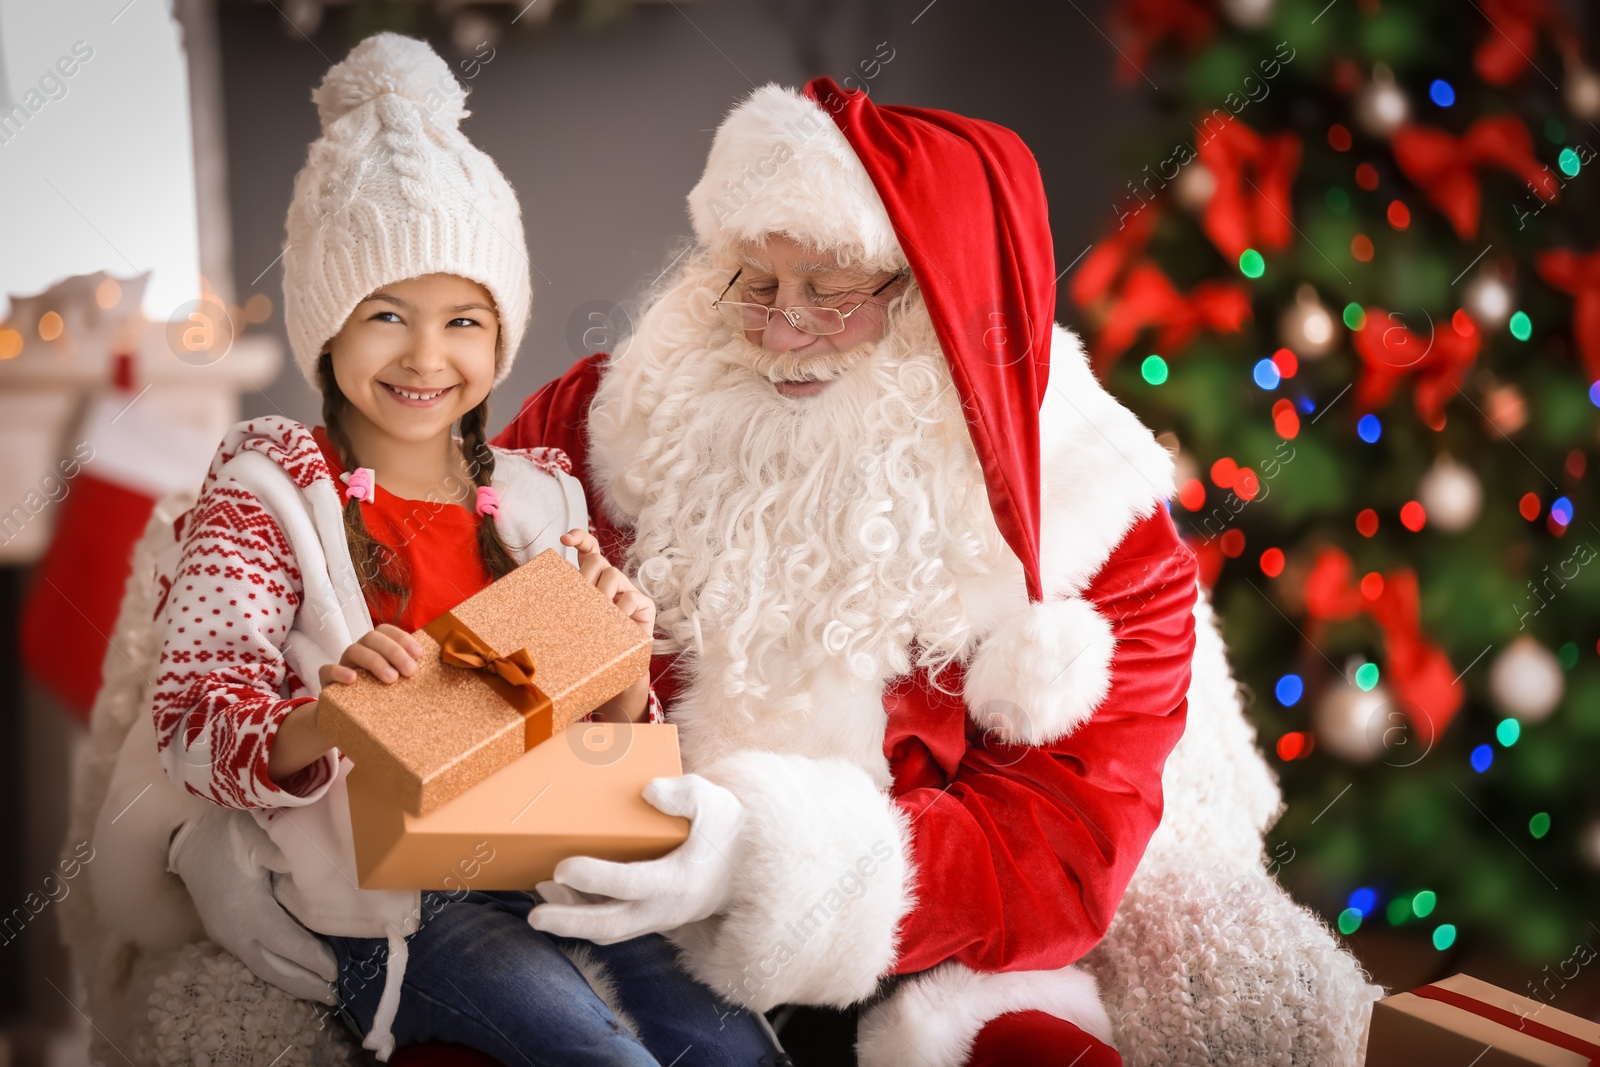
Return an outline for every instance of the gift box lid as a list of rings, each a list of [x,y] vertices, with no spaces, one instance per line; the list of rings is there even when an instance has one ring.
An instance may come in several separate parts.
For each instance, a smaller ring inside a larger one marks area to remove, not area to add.
[[[1368,1043],[1367,1067],[1449,1062],[1450,1055],[1465,1055],[1477,1067],[1511,1067],[1518,1064],[1540,1067],[1600,1067],[1600,1025],[1560,1010],[1542,1001],[1519,995],[1462,973],[1440,981],[1385,998],[1374,1005]]]
[[[424,629],[413,634],[423,647],[416,674],[387,685],[362,671],[354,683],[327,686],[321,693],[317,725],[371,780],[380,781],[409,813],[425,815],[521,756],[538,739],[485,672],[443,664],[439,642]],[[552,704],[537,720],[544,737],[553,736],[632,684],[648,670],[652,644],[647,635],[553,548],[543,552],[463,602],[450,613],[502,657],[526,648],[535,666],[534,682]]]

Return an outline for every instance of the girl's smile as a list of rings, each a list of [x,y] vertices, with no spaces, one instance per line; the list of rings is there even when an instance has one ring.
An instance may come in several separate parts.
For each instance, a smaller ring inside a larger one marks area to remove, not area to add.
[[[426,390],[407,389],[392,383],[381,381],[377,383],[384,387],[386,393],[397,402],[408,407],[431,407],[444,402],[457,386],[451,386]]]

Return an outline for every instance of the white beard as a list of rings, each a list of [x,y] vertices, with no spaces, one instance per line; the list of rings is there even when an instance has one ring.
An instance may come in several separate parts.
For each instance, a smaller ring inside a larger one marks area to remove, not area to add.
[[[654,304],[604,377],[588,418],[595,468],[612,517],[633,526],[634,540],[622,566],[657,603],[658,651],[682,652],[703,700],[770,719],[773,712],[808,713],[853,691],[881,706],[882,683],[919,665],[934,671],[965,658],[994,619],[993,597],[964,595],[978,581],[1016,588],[1020,567],[997,532],[955,388],[919,294],[914,289],[891,309],[885,340],[840,358],[846,369],[819,395],[797,399],[781,396],[754,366],[761,354],[719,320],[709,306],[726,276],[694,266]],[[793,372],[768,360],[762,369]]]

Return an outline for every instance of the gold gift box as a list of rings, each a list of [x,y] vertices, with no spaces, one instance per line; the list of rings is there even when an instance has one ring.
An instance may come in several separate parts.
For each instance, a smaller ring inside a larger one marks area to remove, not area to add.
[[[362,670],[354,683],[329,685],[320,692],[317,726],[360,769],[364,780],[383,789],[392,802],[414,816],[434,811],[600,706],[643,676],[648,670],[652,646],[644,632],[554,549],[548,549],[457,606],[453,611],[413,635],[423,646],[416,674],[386,685]],[[443,662],[441,642],[431,635],[444,621],[465,626],[478,645],[507,660],[524,648],[533,662],[532,682],[544,699],[535,713],[524,716],[508,694],[528,695],[496,675]]]
[[[1426,1064],[1472,1064],[1476,1067],[1587,1067],[1600,1052],[1600,1025],[1462,973],[1418,989],[1386,997],[1373,1005],[1365,1067],[1415,1067]]]
[[[531,750],[430,814],[417,816],[403,812],[389,796],[385,787],[356,766],[346,779],[360,886],[368,889],[531,890],[567,856],[586,855],[619,862],[659,858],[687,839],[689,820],[661,812],[642,798],[643,789],[654,778],[682,774],[676,725],[581,722]]]

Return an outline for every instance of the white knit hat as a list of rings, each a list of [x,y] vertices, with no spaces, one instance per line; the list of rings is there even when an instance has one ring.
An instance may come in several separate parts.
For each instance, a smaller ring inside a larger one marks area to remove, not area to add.
[[[323,128],[297,178],[288,215],[284,268],[285,317],[293,356],[302,373],[316,386],[316,362],[358,303],[383,285],[431,273],[451,273],[481,283],[495,300],[500,326],[494,383],[506,377],[527,325],[531,297],[530,268],[517,196],[492,160],[459,132],[466,92],[443,59],[424,42],[387,32],[367,38],[327,74],[313,96]]]

